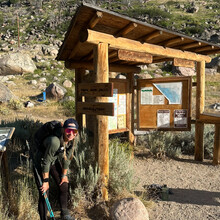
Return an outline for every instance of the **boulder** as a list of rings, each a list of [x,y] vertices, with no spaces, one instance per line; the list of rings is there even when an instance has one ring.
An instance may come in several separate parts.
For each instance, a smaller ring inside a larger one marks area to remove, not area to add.
[[[30,57],[26,54],[20,53],[21,52],[16,52],[14,53],[7,53],[7,54],[0,57],[0,75],[11,75],[27,73],[33,73],[36,68],[35,64],[34,63]]]
[[[220,72],[220,57],[216,57],[214,58],[213,58],[211,62],[206,64],[206,68],[216,69],[217,72]]]
[[[7,88],[4,84],[0,83],[0,92],[1,90],[0,95],[0,103],[4,103],[10,101],[13,97],[14,99],[14,96],[8,88],[8,86]]]
[[[63,86],[67,88],[71,88],[72,86],[72,82],[70,80],[66,80],[63,82]]]
[[[67,90],[55,82],[53,83],[51,83],[46,89],[46,96],[47,98],[51,98],[58,99],[58,100],[63,98],[65,94],[67,91]]]
[[[187,67],[179,67],[173,66],[172,71],[172,73],[177,75],[184,76],[195,76],[196,74],[196,73],[195,69]]]
[[[137,220],[149,220],[149,215],[147,210],[144,205],[139,199],[135,198],[124,198],[115,203],[111,209],[110,214],[111,219],[114,220]]]

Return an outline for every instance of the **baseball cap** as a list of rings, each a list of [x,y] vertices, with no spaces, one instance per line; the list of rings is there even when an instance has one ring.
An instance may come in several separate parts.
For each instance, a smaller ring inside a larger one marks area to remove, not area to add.
[[[64,123],[63,127],[66,128],[73,129],[77,129],[78,131],[79,126],[76,120],[72,118],[68,118],[70,119],[67,119]]]

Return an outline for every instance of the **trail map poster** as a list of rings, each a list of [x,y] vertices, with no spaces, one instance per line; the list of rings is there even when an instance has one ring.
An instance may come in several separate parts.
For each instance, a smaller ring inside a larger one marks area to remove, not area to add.
[[[168,83],[155,83],[153,84],[168,100],[170,105],[171,104],[181,104],[182,102],[182,82],[170,82]]]

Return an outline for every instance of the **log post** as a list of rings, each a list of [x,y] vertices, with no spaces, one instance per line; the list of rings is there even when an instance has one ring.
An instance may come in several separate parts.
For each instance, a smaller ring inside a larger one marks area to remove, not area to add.
[[[195,160],[199,161],[203,161],[204,157],[203,134],[204,136],[204,123],[202,122],[198,122],[201,113],[202,114],[204,112],[205,92],[205,61],[203,61],[197,63],[197,81],[196,100],[196,115],[195,134]]]
[[[108,123],[108,116],[106,116],[98,115],[97,117],[96,115],[97,127],[97,132],[94,133],[94,140],[95,148],[98,148],[98,161],[101,175],[102,187],[102,196],[104,200],[108,200],[108,193],[107,188],[109,176],[109,144]],[[94,47],[94,69],[96,73],[96,78],[95,82],[98,83],[108,83],[109,81],[109,73],[108,52],[108,44],[106,43],[100,43]],[[108,97],[97,97],[95,102],[108,102]]]
[[[79,95],[78,88],[79,83],[82,83],[82,79],[84,74],[85,74],[85,69],[76,69],[75,72],[75,106],[76,112],[75,116],[80,128],[82,128],[84,124],[83,122],[83,118],[82,114],[77,113],[77,104],[78,102],[82,102],[82,96]]]
[[[215,134],[214,143],[213,158],[213,165],[218,165],[220,162],[220,124],[215,124]]]
[[[134,145],[134,137],[135,139],[134,134],[134,75],[133,73],[129,73],[128,75],[127,73],[127,77],[129,81],[129,105],[130,103],[129,109],[130,109],[128,125],[129,133],[129,143],[132,145]]]

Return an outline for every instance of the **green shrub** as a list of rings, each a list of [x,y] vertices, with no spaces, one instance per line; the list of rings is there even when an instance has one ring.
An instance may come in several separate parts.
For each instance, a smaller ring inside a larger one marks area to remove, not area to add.
[[[109,192],[114,194],[118,194],[123,191],[125,191],[132,192],[136,183],[133,178],[133,169],[131,157],[131,149],[128,143],[121,143],[118,139],[114,139],[110,141],[109,148]]]
[[[21,110],[23,107],[24,109],[24,107],[23,103],[18,100],[11,99],[13,100],[10,100],[8,104],[9,108],[11,108],[13,110]]]
[[[73,199],[73,206],[76,207],[79,203],[79,202],[83,200],[87,200],[90,201],[94,195],[96,191],[99,178],[99,174],[98,165],[95,160],[95,155],[94,150],[89,143],[88,135],[84,129],[80,134],[76,144],[75,152],[73,160],[71,164],[70,174],[71,184],[71,195]]]

